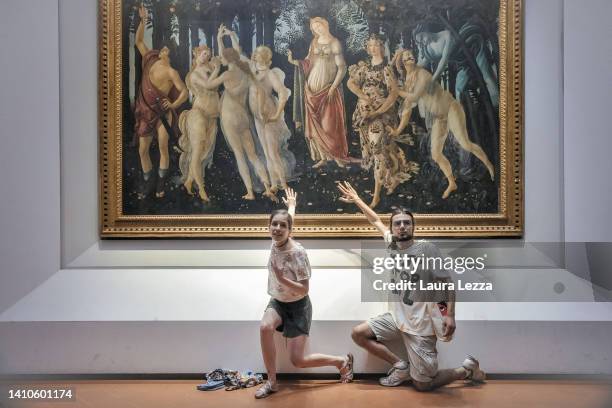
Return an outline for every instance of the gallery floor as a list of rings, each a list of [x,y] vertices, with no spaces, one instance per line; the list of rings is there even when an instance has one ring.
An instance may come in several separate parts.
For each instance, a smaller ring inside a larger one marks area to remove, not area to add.
[[[210,392],[196,391],[197,380],[107,380],[42,383],[26,383],[30,389],[36,385],[41,388],[50,387],[55,388],[68,385],[74,389],[76,402],[21,402],[7,401],[5,394],[0,402],[0,407],[73,408],[79,407],[98,408],[139,408],[174,407],[178,408],[203,407],[227,408],[256,407],[286,407],[299,408],[314,407],[357,408],[361,407],[376,408],[419,407],[493,407],[497,408],[514,407],[564,407],[597,408],[612,407],[612,381],[608,380],[492,380],[481,386],[469,386],[459,382],[431,393],[419,393],[409,386],[402,386],[392,389],[382,388],[373,380],[360,380],[350,384],[342,384],[329,380],[287,380],[282,382],[283,387],[279,392],[264,400],[254,400],[255,388],[245,389],[228,392],[222,389]]]

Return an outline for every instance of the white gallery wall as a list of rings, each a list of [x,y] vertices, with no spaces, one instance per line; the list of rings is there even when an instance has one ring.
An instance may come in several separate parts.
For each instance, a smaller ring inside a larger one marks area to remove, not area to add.
[[[98,240],[97,121],[97,0],[7,0],[0,18],[1,80],[5,97],[0,100],[3,147],[0,151],[0,187],[3,192],[0,213],[0,373],[195,373],[218,367],[263,370],[258,343],[258,322],[266,302],[266,240],[161,240],[102,241]],[[612,2],[605,0],[525,0],[525,240],[545,242],[568,241],[611,241],[612,235],[606,209],[612,208],[611,162],[607,157],[612,145],[606,117],[610,115],[608,98],[612,93],[612,29],[608,21],[612,13]],[[612,350],[604,339],[612,337],[612,308],[609,303],[461,304],[458,311],[458,330],[455,341],[441,346],[440,366],[455,366],[467,351],[479,356],[488,371],[502,373],[612,373]],[[350,342],[350,327],[381,310],[381,305],[360,303],[359,240],[303,240],[314,267],[311,295],[315,310],[310,348],[337,354],[352,350],[357,354],[356,367],[359,372],[381,372],[385,366],[364,354]],[[533,270],[507,269],[508,282],[524,282]],[[294,371],[281,351],[279,358],[282,372]]]
[[[610,156],[612,145],[612,129],[610,122],[612,87],[612,31],[612,2],[605,0],[565,0],[564,59],[564,113],[563,117],[564,139],[564,175],[565,235],[567,241],[610,242],[612,237],[612,222],[610,216],[612,205],[612,163]]]

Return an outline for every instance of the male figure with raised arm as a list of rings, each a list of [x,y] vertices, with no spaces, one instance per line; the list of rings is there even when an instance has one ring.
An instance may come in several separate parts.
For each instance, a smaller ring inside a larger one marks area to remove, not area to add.
[[[460,368],[438,370],[436,343],[438,339],[448,341],[456,329],[454,291],[448,291],[446,306],[446,313],[444,317],[437,302],[425,301],[426,297],[417,290],[407,292],[389,293],[389,311],[353,327],[352,336],[354,342],[374,355],[392,364],[387,376],[380,379],[380,384],[384,386],[397,386],[411,379],[413,386],[420,391],[429,391],[457,380],[465,379],[475,382],[483,382],[486,374],[480,369],[478,360],[468,355]],[[414,217],[409,211],[402,209],[395,209],[392,213],[389,227],[383,224],[379,216],[362,200],[348,181],[337,185],[342,194],[341,201],[356,204],[371,224],[377,228],[388,246],[388,255],[393,257],[397,254],[410,256],[441,257],[440,252],[434,244],[425,240],[414,241]],[[445,269],[428,269],[421,266],[411,275],[424,283],[439,281],[450,281],[450,276]],[[396,354],[390,348],[404,352]]]
[[[154,186],[156,198],[164,198],[170,163],[168,144],[170,136],[178,137],[178,119],[177,110],[188,99],[188,89],[176,70],[170,64],[170,50],[166,45],[159,50],[149,49],[144,41],[144,32],[148,17],[146,8],[141,4],[139,11],[140,21],[135,37],[136,45],[142,57],[142,80],[140,84],[135,109],[135,133],[139,141],[138,146],[143,175],[143,186],[139,194],[139,198],[144,198],[153,192]],[[153,185],[154,179],[153,167],[150,155],[150,149],[154,135],[156,135],[159,148],[160,156],[157,185]]]

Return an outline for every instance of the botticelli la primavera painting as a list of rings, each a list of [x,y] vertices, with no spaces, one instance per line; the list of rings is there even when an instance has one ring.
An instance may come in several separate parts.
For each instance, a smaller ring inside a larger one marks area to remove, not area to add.
[[[416,214],[417,234],[428,236],[522,236],[523,228],[522,4],[520,0],[126,0],[99,0],[100,54],[100,228],[102,237],[255,237],[267,235],[267,214],[283,205],[284,190],[290,187],[299,194],[294,234],[303,237],[368,237],[375,232],[354,205],[340,201],[337,183],[347,181],[378,214],[388,214],[395,207],[405,207]]]

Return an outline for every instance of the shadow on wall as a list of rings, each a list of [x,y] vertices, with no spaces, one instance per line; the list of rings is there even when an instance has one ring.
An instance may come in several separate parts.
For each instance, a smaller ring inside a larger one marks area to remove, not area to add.
[[[612,243],[596,242],[590,242],[585,244],[586,248],[587,259],[591,277],[594,288],[595,301],[611,301],[612,285]],[[601,291],[595,289],[597,288],[604,289]]]

